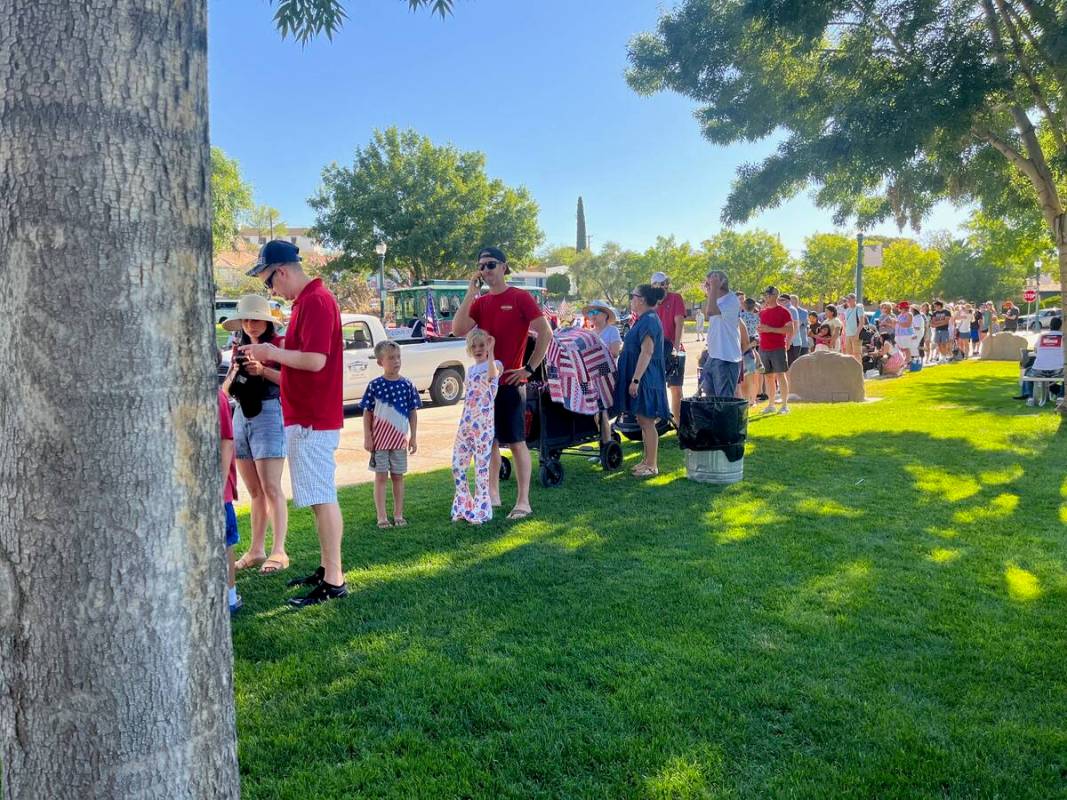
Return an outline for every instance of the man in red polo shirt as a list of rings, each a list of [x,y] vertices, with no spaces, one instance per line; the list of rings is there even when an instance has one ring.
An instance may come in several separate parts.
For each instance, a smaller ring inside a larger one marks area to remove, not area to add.
[[[760,354],[765,370],[766,384],[769,401],[764,413],[774,413],[776,386],[780,389],[782,404],[778,413],[783,414],[789,413],[788,399],[789,395],[787,352],[787,343],[792,339],[795,325],[793,317],[787,308],[779,304],[779,289],[770,285],[764,292],[764,305],[759,314],[760,321],[758,325]]]
[[[303,607],[348,596],[341,561],[343,523],[336,495],[334,452],[338,448],[343,420],[342,387],[343,359],[339,305],[320,279],[312,279],[302,271],[298,247],[284,240],[272,240],[263,246],[257,264],[246,274],[261,277],[270,292],[293,301],[292,314],[283,349],[267,343],[243,346],[242,350],[260,362],[273,361],[281,364],[281,396],[294,506],[313,508],[322,557],[319,568],[309,576],[291,581],[289,586],[304,585],[313,587],[307,596],[289,599],[290,606]]]
[[[682,339],[686,314],[686,305],[681,295],[670,290],[670,279],[664,272],[658,271],[651,276],[651,285],[655,288],[662,288],[665,293],[663,300],[655,307],[663,330],[663,345],[665,374],[669,391],[671,412],[675,422],[679,420],[685,369],[685,354]]]
[[[507,284],[508,267],[505,254],[498,248],[486,247],[478,255],[478,272],[472,276],[467,292],[453,320],[453,334],[463,337],[477,326],[495,338],[495,354],[505,368],[495,401],[495,437],[489,474],[491,502],[500,505],[499,477],[501,445],[510,448],[515,465],[517,490],[516,504],[507,519],[523,519],[532,513],[529,498],[531,459],[525,440],[525,382],[542,363],[551,341],[551,326],[530,293]],[[536,345],[528,361],[524,362],[528,334],[531,330],[537,335]],[[478,296],[482,280],[490,289],[487,295]]]

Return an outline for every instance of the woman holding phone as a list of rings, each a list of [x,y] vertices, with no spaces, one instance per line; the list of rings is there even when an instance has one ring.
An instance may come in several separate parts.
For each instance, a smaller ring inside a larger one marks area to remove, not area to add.
[[[237,570],[258,566],[261,574],[272,574],[288,568],[290,562],[285,548],[288,508],[281,481],[286,451],[286,441],[280,399],[280,367],[273,362],[261,363],[238,353],[238,346],[268,342],[279,347],[284,339],[276,333],[273,317],[267,299],[258,295],[245,295],[240,298],[234,316],[223,323],[224,329],[240,332],[231,357],[230,367],[222,387],[225,392],[238,400],[233,419],[238,472],[250,495],[252,536],[249,548],[236,563]],[[273,530],[273,544],[269,557],[264,549],[268,516]]]

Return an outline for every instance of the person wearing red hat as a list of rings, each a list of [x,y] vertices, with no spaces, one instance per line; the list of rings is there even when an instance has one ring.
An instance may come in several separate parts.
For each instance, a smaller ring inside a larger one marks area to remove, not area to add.
[[[913,318],[908,301],[900,301],[897,306],[898,313],[896,317],[895,332],[896,345],[902,352],[908,363],[916,353],[914,338]]]

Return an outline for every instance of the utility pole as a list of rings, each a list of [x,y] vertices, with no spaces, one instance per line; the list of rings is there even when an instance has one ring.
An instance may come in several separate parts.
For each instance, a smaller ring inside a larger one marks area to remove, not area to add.
[[[855,279],[857,302],[858,305],[863,305],[863,248],[864,236],[861,230],[857,235],[857,257],[855,275]]]

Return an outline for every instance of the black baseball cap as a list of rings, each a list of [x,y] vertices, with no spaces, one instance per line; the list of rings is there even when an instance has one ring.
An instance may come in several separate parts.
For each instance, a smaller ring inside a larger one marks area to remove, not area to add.
[[[501,250],[495,247],[485,247],[478,252],[477,261],[484,257],[490,257],[501,263],[506,263],[507,259],[505,253]]]
[[[296,245],[284,240],[270,240],[261,248],[257,262],[245,275],[256,276],[272,266],[299,262],[303,260],[299,254],[299,249]]]

